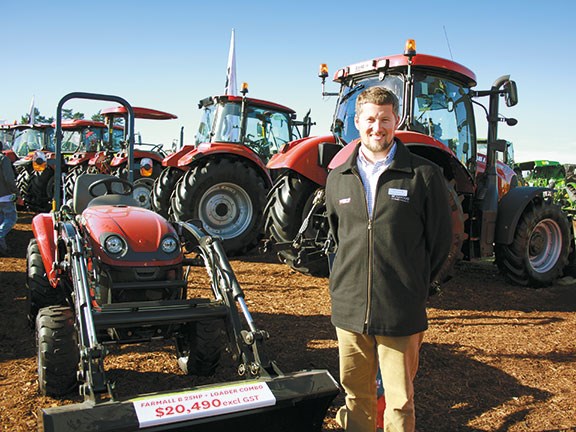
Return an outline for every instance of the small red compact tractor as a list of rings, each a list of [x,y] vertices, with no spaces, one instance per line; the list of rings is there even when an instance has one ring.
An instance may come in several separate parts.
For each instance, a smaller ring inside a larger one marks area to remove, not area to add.
[[[536,287],[549,285],[565,271],[573,245],[573,235],[569,216],[549,199],[550,189],[543,187],[521,187],[514,169],[498,159],[498,154],[510,150],[508,142],[498,138],[498,125],[502,122],[512,126],[517,123],[515,119],[505,117],[499,113],[499,100],[503,99],[509,108],[517,103],[517,85],[507,76],[499,77],[488,90],[474,90],[476,76],[471,70],[453,61],[425,54],[417,54],[414,41],[409,40],[404,54],[376,58],[342,68],[335,73],[334,79],[340,86],[331,134],[299,140],[285,146],[266,164],[276,182],[269,194],[265,211],[265,229],[269,248],[274,247],[282,261],[303,273],[327,276],[328,261],[324,252],[330,248],[323,193],[328,171],[344,161],[356,146],[359,135],[354,123],[356,99],[362,90],[374,86],[388,87],[399,96],[401,122],[395,134],[411,151],[432,161],[442,168],[451,201],[453,234],[451,251],[442,271],[442,280],[448,280],[456,263],[461,259],[469,260],[494,256],[500,272],[513,284]],[[474,104],[483,108],[488,122],[486,142],[477,137]],[[328,73],[324,64],[320,74],[323,85]],[[488,109],[478,102],[477,98],[488,98]],[[485,155],[477,151],[485,147]]]
[[[34,236],[27,253],[27,283],[29,290],[30,318],[36,330],[38,357],[38,377],[40,392],[45,395],[60,396],[78,388],[85,401],[79,404],[41,409],[39,420],[41,430],[55,432],[82,431],[190,431],[320,431],[326,411],[339,389],[333,377],[326,370],[310,370],[284,374],[263,350],[267,332],[257,328],[246,306],[243,293],[223,250],[221,242],[190,223],[168,221],[153,211],[140,207],[132,195],[134,168],[134,111],[127,101],[115,96],[81,93],[71,93],[62,98],[57,109],[55,154],[55,189],[53,211],[36,215],[32,223]],[[62,146],[62,107],[69,99],[88,99],[120,103],[127,114],[126,128],[128,180],[103,174],[82,174],[77,179],[72,198],[63,201],[61,192]],[[161,393],[119,398],[106,373],[105,360],[110,345],[140,344],[159,339],[174,340],[179,367],[188,375],[211,376],[219,366],[222,353],[229,352],[236,365],[239,380]],[[199,296],[188,282],[190,266],[201,264],[206,270],[212,295]]]

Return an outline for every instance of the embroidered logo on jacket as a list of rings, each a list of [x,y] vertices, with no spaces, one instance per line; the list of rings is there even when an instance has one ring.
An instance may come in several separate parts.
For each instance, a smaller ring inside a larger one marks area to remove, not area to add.
[[[387,190],[390,197],[390,199],[403,202],[409,202],[408,191],[405,189],[401,189],[391,188]]]
[[[339,201],[340,206],[341,205],[345,204],[349,204],[351,202],[351,198],[349,197],[345,198],[341,198]]]

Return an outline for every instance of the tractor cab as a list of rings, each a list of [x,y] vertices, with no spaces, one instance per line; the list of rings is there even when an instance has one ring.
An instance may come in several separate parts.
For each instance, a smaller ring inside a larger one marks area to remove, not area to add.
[[[203,112],[203,116],[195,140],[196,145],[209,142],[245,145],[260,157],[265,164],[273,154],[277,153],[281,146],[300,137],[300,132],[296,126],[295,118],[297,114],[292,109],[278,104],[262,100],[248,98],[244,96],[217,96],[201,100],[199,105]]]
[[[54,128],[52,124],[36,124],[32,125],[24,124],[20,124],[11,126],[12,134],[12,148],[16,155],[20,158],[28,156],[31,152],[39,151],[54,152],[54,144],[53,140]]]
[[[63,121],[62,128],[63,132],[62,147],[62,154],[67,155],[78,153],[96,153],[94,152],[105,150],[106,145],[109,141],[109,132],[106,124],[100,121],[84,120],[69,120]],[[118,127],[114,129],[112,143],[112,147],[119,151],[120,138],[119,134],[123,135],[122,129]]]

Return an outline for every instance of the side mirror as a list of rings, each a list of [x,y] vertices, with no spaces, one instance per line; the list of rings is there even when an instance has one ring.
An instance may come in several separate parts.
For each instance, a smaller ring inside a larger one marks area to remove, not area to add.
[[[518,102],[518,98],[517,87],[515,81],[509,80],[504,84],[505,96],[505,100],[506,106],[510,107],[515,106]]]

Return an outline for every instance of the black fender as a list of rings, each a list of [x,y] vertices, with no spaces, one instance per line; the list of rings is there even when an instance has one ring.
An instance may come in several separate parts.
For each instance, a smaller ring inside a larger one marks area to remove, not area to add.
[[[517,225],[520,217],[530,202],[534,201],[537,198],[542,198],[544,192],[551,192],[553,189],[541,187],[518,187],[510,189],[508,193],[503,196],[499,202],[495,236],[495,243],[504,244],[512,244]]]

